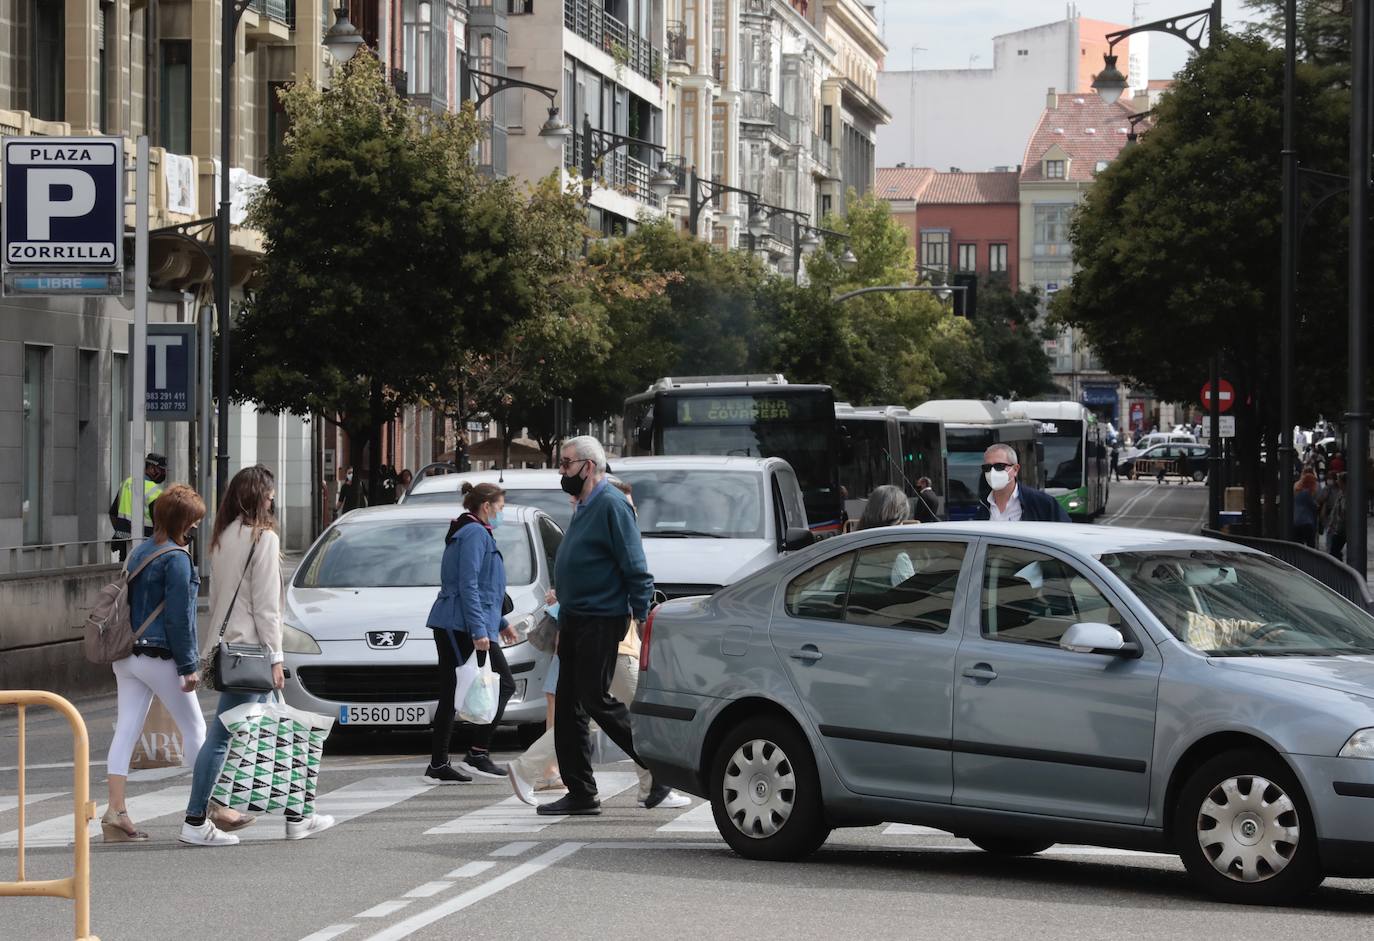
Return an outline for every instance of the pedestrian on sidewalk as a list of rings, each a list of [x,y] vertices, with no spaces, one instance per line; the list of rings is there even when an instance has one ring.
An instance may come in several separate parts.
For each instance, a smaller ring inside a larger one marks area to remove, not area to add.
[[[366,485],[361,478],[356,478],[353,467],[348,467],[343,473],[343,479],[338,488],[338,497],[335,509],[335,517],[337,518],[350,511],[368,506],[369,504]]]
[[[209,606],[211,630],[200,640],[201,657],[209,656],[219,643],[265,645],[271,651],[273,687],[280,690],[284,685],[281,608],[282,602],[281,552],[274,511],[275,481],[272,472],[261,464],[241,469],[231,480],[219,505],[208,553],[212,572]],[[265,702],[268,693],[221,691],[215,715],[196,763],[180,842],[201,846],[237,845],[239,838],[229,831],[247,825],[254,817],[225,810],[208,819],[209,796],[224,767],[230,735],[220,716],[244,703]],[[291,841],[311,836],[334,825],[334,818],[321,813],[305,817],[287,814],[284,835]]]
[[[125,561],[129,551],[136,503],[133,494],[134,484],[132,478],[125,478],[109,508],[108,515],[114,531],[111,546],[118,554],[119,561]],[[145,508],[141,514],[144,518],[143,537],[151,537],[154,531],[153,517],[155,504],[162,491],[167,475],[167,458],[159,453],[147,453],[145,460],[142,502]]]
[[[1118,440],[1114,439],[1110,448],[1110,461],[1109,474],[1118,482],[1121,480],[1119,464],[1120,460],[1120,444]]]
[[[1312,471],[1304,471],[1294,486],[1293,509],[1293,534],[1294,540],[1306,546],[1315,548],[1317,531],[1318,509],[1316,497],[1317,487],[1317,478]]]
[[[126,811],[126,785],[130,762],[154,695],[168,709],[182,736],[182,762],[194,764],[206,738],[206,724],[194,692],[199,678],[196,636],[196,601],[199,578],[186,547],[191,532],[205,515],[205,503],[191,487],[177,483],[160,495],[152,539],[142,542],[128,559],[130,620],[137,633],[131,655],[112,664],[118,687],[116,725],[107,760],[109,805],[101,821],[104,842],[142,842],[150,836],[137,828]]]
[[[495,484],[465,482],[462,487],[464,511],[450,526],[441,565],[441,585],[427,622],[434,633],[440,676],[440,694],[433,725],[431,760],[422,778],[426,783],[445,785],[471,782],[472,777],[496,780],[506,778],[508,771],[492,762],[489,751],[492,736],[516,687],[501,645],[515,643],[518,638],[503,616],[507,582],[503,559],[493,533],[503,522],[504,490]],[[475,655],[479,666],[487,662],[499,677],[499,699],[495,716],[489,724],[474,729],[468,753],[455,770],[451,765],[449,754],[455,710],[456,668]]]
[[[599,814],[600,804],[592,768],[589,717],[630,758],[639,763],[634,750],[627,706],[610,695],[620,648],[630,627],[630,618],[641,623],[646,618],[654,584],[647,567],[635,516],[627,498],[607,481],[607,461],[601,443],[591,436],[578,436],[564,443],[559,462],[562,489],[578,501],[558,554],[555,579],[559,594],[559,650],[560,670],[555,709],[555,742],[560,772],[569,792],[563,799],[538,807],[540,815]],[[670,791],[666,786],[654,784],[646,805],[658,806]]]
[[[1345,473],[1333,474],[1335,480],[1334,487],[1328,495],[1326,506],[1327,536],[1327,552],[1338,559],[1343,559],[1347,540],[1346,517],[1346,508],[1348,497],[1346,490],[1347,482]]]

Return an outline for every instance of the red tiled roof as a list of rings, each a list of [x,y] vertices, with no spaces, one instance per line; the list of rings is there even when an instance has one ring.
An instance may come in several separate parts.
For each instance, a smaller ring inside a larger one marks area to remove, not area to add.
[[[922,205],[939,204],[954,205],[1019,203],[1019,181],[1017,172],[935,172],[917,201]]]
[[[886,200],[916,199],[924,189],[935,171],[930,168],[919,168],[897,167],[895,168],[877,168],[876,173],[875,194],[878,198]]]
[[[1023,159],[1020,183],[1046,181],[1041,160],[1056,143],[1069,157],[1068,182],[1092,181],[1098,162],[1113,160],[1125,144],[1129,125],[1126,117],[1134,112],[1122,101],[1108,105],[1095,93],[1059,94],[1056,107],[1045,109],[1029,141]]]

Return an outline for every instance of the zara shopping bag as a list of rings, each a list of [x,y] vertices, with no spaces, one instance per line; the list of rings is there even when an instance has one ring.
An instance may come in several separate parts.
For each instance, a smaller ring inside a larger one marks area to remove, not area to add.
[[[480,726],[490,724],[495,718],[498,706],[499,690],[499,679],[492,671],[489,659],[480,652],[475,652],[468,662],[476,664],[476,677],[471,681],[458,709],[458,717],[461,721]]]
[[[306,816],[313,815],[324,742],[334,722],[334,717],[309,712],[288,706],[278,691],[269,701],[247,703],[223,713],[219,718],[230,732],[230,745],[223,770],[213,789],[212,799],[235,810],[259,813],[286,813]]]

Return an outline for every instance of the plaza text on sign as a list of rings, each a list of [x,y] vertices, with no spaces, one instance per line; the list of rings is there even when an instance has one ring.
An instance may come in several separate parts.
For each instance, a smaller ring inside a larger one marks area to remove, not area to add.
[[[196,416],[196,349],[197,329],[195,324],[167,323],[147,324],[145,398],[147,421],[190,421]],[[129,341],[132,347],[132,328]]]
[[[124,168],[122,137],[69,138],[9,137],[3,139],[3,259],[5,269],[97,271],[122,268],[124,216],[123,180]]]

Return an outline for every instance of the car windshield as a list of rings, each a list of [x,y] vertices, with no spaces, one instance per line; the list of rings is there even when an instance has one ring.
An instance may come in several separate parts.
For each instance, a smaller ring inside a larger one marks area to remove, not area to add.
[[[570,498],[560,489],[532,489],[506,488],[507,505],[532,506],[545,512],[557,522],[561,528],[566,528],[571,519],[572,509]],[[457,490],[416,492],[406,498],[406,504],[435,503],[461,504],[462,494]],[[558,471],[549,471],[552,478]]]
[[[1374,618],[1311,578],[1266,555],[1234,551],[1178,550],[1127,552],[1103,555],[1101,559],[1148,607],[1176,638],[1193,648],[1212,656],[1313,656],[1374,653]]]
[[[347,521],[330,529],[303,562],[293,583],[296,588],[369,588],[436,587],[440,584],[440,567],[450,520],[445,519]],[[527,585],[535,579],[529,534],[525,526],[512,521],[494,531],[505,564],[508,584],[514,586]]]
[[[763,475],[759,473],[719,472],[714,469],[703,468],[698,470],[617,470],[615,475],[631,485],[641,531],[647,536],[670,538],[676,536],[699,535],[730,538],[759,538],[763,536]]]
[[[1047,474],[1046,486],[1054,488],[1076,489],[1083,486],[1083,463],[1082,448],[1083,440],[1081,430],[1073,436],[1043,436],[1044,464]]]

